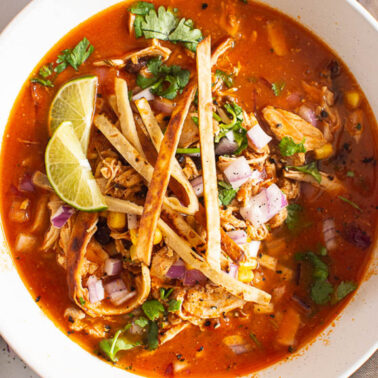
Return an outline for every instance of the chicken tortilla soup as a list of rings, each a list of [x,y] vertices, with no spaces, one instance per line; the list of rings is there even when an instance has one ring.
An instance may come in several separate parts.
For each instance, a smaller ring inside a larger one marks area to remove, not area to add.
[[[211,376],[232,377],[251,373],[287,357],[315,338],[340,312],[357,289],[370,258],[377,215],[376,123],[366,98],[343,62],[316,37],[292,20],[274,10],[248,0],[161,0],[119,3],[79,25],[53,47],[41,61],[22,88],[9,119],[1,155],[1,201],[3,226],[16,266],[38,305],[71,339],[106,362],[147,377]]]

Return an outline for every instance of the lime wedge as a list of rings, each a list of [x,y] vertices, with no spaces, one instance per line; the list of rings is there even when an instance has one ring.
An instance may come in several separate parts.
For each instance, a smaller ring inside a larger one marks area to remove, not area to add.
[[[85,154],[87,153],[91,126],[95,105],[98,81],[97,76],[85,76],[68,82],[61,87],[57,93],[51,105],[49,113],[49,131],[51,136],[61,123],[65,121],[71,122],[74,128],[75,132],[79,139]]]
[[[73,125],[69,122],[63,122],[55,131],[47,146],[45,153],[45,163],[47,176],[52,186],[59,197],[64,201],[76,209],[84,211],[100,211],[107,208],[105,201],[95,180],[92,174],[91,167],[83,152],[80,142],[74,131]]]

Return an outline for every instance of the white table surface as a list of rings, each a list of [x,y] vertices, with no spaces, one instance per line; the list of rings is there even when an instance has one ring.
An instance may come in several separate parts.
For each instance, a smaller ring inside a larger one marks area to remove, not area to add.
[[[0,378],[39,378],[39,376],[32,371],[29,367],[24,364],[5,342],[0,335]],[[30,2],[30,0],[0,0],[0,33],[20,10]],[[350,378],[372,378],[378,377],[378,355],[376,351],[374,356]],[[364,5],[372,7],[373,14],[377,17],[378,4],[378,0],[360,0]]]

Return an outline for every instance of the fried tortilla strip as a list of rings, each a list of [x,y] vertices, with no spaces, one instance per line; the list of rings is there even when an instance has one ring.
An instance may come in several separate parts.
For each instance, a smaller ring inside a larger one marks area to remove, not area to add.
[[[137,294],[124,304],[120,306],[115,306],[106,301],[90,304],[88,290],[82,286],[82,274],[86,259],[85,256],[89,242],[96,231],[96,225],[99,214],[93,213],[79,212],[73,226],[66,253],[67,257],[67,282],[70,296],[78,306],[90,316],[96,316],[119,315],[127,313],[139,306],[147,299],[150,291],[150,278],[149,269],[142,264],[141,269],[141,276],[136,277],[135,282],[137,289]]]
[[[283,170],[284,176],[292,180],[306,182],[327,192],[335,195],[342,192],[346,192],[346,189],[342,182],[335,176],[327,174],[323,172],[319,172],[321,176],[321,182],[316,181],[314,177],[309,174],[302,172],[291,170]]]
[[[307,122],[297,115],[293,113],[277,108],[271,106],[267,106],[262,111],[264,118],[268,123],[272,131],[279,141],[286,136],[291,137],[295,143],[300,143],[304,140],[304,145],[307,151],[316,149],[322,147],[327,142],[321,131],[311,124]]]
[[[227,38],[227,39],[218,45],[218,46],[212,54],[211,58],[211,62],[212,66],[214,66],[218,63],[217,62],[221,55],[222,55],[229,49],[234,47],[234,40],[231,38]]]
[[[161,45],[157,39],[153,39],[152,44],[148,47],[144,49],[139,50],[135,50],[127,53],[123,57],[117,58],[112,58],[94,62],[94,66],[109,66],[114,67],[118,69],[124,68],[129,60],[134,64],[138,63],[139,59],[146,57],[155,56],[162,56],[164,62],[167,60],[171,54],[171,50]]]
[[[211,281],[215,284],[222,287],[227,291],[237,297],[249,302],[255,302],[261,304],[269,303],[271,298],[270,294],[251,286],[245,284],[233,278],[223,271],[214,269],[199,255],[193,251],[190,245],[175,232],[170,227],[170,226],[161,219],[158,219],[158,225],[164,236],[166,244],[180,256],[184,262],[193,268],[199,270]],[[141,215],[143,211],[142,207],[128,201],[105,196],[106,202],[108,206],[108,210],[130,214]]]
[[[201,157],[203,174],[204,196],[206,211],[207,239],[206,258],[207,262],[215,269],[220,270],[221,240],[220,225],[220,218],[218,200],[217,177],[214,147],[213,128],[213,105],[211,83],[211,38],[208,37],[200,43],[197,48],[198,95],[199,126],[200,138]]]
[[[140,114],[144,124],[149,134],[153,144],[157,152],[159,152],[164,136],[148,102],[145,98],[136,101],[135,104]],[[189,201],[187,208],[180,206],[180,209],[177,209],[182,213],[191,215],[196,213],[199,207],[198,203],[198,199],[191,184],[183,172],[177,160],[173,157],[172,166],[172,177],[176,179],[177,181],[184,189]]]
[[[158,219],[159,219],[162,205],[170,177],[177,147],[181,134],[182,128],[195,94],[195,84],[189,83],[173,112],[160,147],[152,178],[149,187],[145,202],[143,214],[140,221],[138,236],[138,240],[135,252],[135,259],[145,263],[148,267],[150,265],[153,241]]]
[[[140,154],[145,157],[137,132],[133,114],[130,104],[128,93],[128,89],[127,82],[124,80],[116,77],[115,82],[115,89],[117,104],[117,108],[120,122],[121,130],[123,134],[131,143]]]

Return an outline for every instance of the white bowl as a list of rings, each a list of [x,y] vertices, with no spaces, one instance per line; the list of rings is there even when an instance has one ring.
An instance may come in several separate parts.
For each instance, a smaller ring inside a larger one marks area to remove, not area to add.
[[[132,377],[132,374],[113,367],[86,352],[60,331],[42,312],[32,298],[19,277],[8,253],[8,249],[2,230],[0,234],[0,333],[29,366],[43,377],[61,378],[72,377]],[[117,2],[117,0],[93,0],[89,1],[67,0],[33,0],[16,18],[0,36],[0,132],[5,140],[4,129],[14,101],[28,75],[50,48],[73,27],[103,9]],[[351,302],[334,323],[330,326],[310,345],[289,359],[261,371],[259,377],[289,377],[293,378],[308,377],[347,377],[361,365],[377,348],[378,322],[378,302],[376,298],[377,277],[372,263],[366,278]],[[378,24],[368,12],[354,0],[267,0],[263,2],[283,12],[305,25],[330,46],[341,58],[352,71],[367,97],[378,119],[378,98],[376,94],[378,86]],[[376,256],[378,251],[376,242],[375,247]]]

